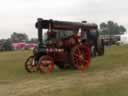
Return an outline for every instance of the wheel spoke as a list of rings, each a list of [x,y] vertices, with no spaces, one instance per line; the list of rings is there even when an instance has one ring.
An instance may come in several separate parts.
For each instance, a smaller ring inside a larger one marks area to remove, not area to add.
[[[37,70],[37,68],[34,60],[34,56],[30,56],[25,63],[25,68],[27,71],[33,73],[31,72],[36,72]]]
[[[51,57],[44,55],[46,56],[42,56],[39,61],[40,62],[39,65],[39,69],[41,73],[47,73],[52,72],[54,68],[54,64],[52,59],[51,58]]]
[[[76,54],[73,55],[78,58],[80,57],[80,55]]]
[[[80,46],[77,46],[74,48],[72,53],[73,53],[72,57],[73,56],[72,58],[74,66],[76,66],[77,69],[79,69],[83,70],[84,69],[89,65],[90,61],[90,54],[89,56],[90,53],[89,48],[87,46],[83,45],[78,45]]]

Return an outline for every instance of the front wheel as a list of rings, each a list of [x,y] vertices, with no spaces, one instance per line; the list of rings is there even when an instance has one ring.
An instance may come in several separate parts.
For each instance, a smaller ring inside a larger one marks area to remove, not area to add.
[[[26,61],[25,63],[25,67],[26,71],[32,73],[37,71],[37,67],[35,61],[34,56],[30,56]]]
[[[41,56],[39,60],[39,69],[41,73],[51,73],[54,69],[54,65],[55,65],[52,57],[45,55],[43,56]]]

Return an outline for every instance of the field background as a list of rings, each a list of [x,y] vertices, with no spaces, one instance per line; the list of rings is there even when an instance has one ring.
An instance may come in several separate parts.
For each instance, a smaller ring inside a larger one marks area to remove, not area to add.
[[[28,56],[29,56],[33,53],[30,51],[26,51],[6,52],[1,52],[0,55],[0,96],[128,96],[128,46],[113,46],[109,48],[106,48],[105,56],[93,58],[90,66],[87,70],[83,72],[75,70],[62,70],[56,69],[53,73],[49,74],[40,74],[39,72],[32,74],[27,73],[24,68],[24,63]]]

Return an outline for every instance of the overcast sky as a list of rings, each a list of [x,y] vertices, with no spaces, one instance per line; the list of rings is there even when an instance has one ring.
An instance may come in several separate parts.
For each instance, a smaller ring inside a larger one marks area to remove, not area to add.
[[[37,18],[40,17],[48,19],[52,18],[53,19],[61,20],[80,21],[85,20],[91,22],[99,23],[108,21],[109,20],[113,20],[118,23],[125,26],[128,30],[128,0],[0,0],[0,38],[9,38],[13,31],[14,32],[19,32],[26,33],[30,38],[33,37],[37,37],[37,32],[35,28],[35,23]]]

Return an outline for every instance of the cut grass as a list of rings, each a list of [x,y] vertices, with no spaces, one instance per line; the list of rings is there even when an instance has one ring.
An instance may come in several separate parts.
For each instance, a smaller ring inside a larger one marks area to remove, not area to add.
[[[128,72],[128,59],[127,61],[128,55],[128,46],[114,46],[110,48],[106,48],[105,56],[93,58],[90,66],[87,70],[83,72],[75,70],[55,70],[53,73],[49,74],[42,74],[38,73],[30,74],[25,71],[24,67],[24,63],[27,58],[33,53],[29,51],[6,52],[1,52],[0,55],[0,92],[1,96],[128,96],[128,92],[127,91],[128,87],[127,82],[128,84],[128,76],[127,78]]]

